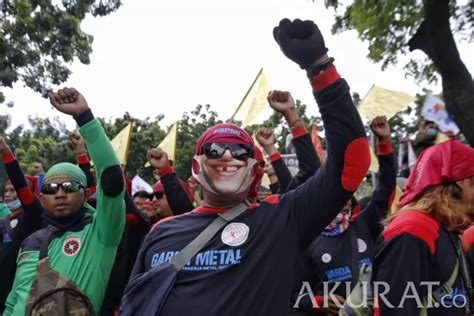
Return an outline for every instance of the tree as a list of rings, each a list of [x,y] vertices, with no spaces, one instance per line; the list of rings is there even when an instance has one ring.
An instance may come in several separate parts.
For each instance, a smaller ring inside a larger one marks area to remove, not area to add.
[[[5,99],[1,91],[2,87],[12,87],[14,82],[21,81],[30,88],[46,97],[52,85],[58,85],[66,81],[71,72],[68,67],[76,57],[82,64],[89,64],[93,37],[81,30],[81,22],[89,12],[94,16],[104,16],[118,9],[120,5],[120,0],[97,1],[93,0],[70,0],[56,1],[34,0],[2,0],[0,4],[0,103]]]
[[[368,58],[376,62],[381,62],[384,70],[389,64],[396,64],[400,55],[418,49],[424,52],[428,58],[422,62],[412,59],[405,67],[407,75],[413,76],[417,82],[424,80],[431,82],[437,80],[437,74],[441,75],[442,81],[444,98],[448,112],[464,134],[470,144],[474,146],[474,85],[471,75],[459,56],[454,36],[461,40],[472,40],[474,36],[474,2],[470,1],[465,5],[461,5],[452,0],[427,0],[419,1],[413,0],[407,1],[387,0],[383,1],[373,0],[354,0],[345,10],[342,15],[337,15],[332,30],[335,33],[350,29],[355,29],[362,40],[369,42],[369,51]],[[326,6],[337,9],[339,5],[338,0],[326,0]]]

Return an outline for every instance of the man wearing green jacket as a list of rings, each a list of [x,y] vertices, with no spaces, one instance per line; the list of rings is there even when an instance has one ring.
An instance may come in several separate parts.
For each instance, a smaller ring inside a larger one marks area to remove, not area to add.
[[[45,289],[42,284],[42,264],[47,259],[46,266],[55,276],[66,280],[87,298],[96,314],[100,309],[117,250],[125,226],[124,182],[122,170],[111,145],[99,121],[95,119],[83,96],[73,88],[65,88],[49,95],[51,103],[60,112],[73,116],[79,126],[79,131],[84,138],[90,154],[95,165],[98,180],[97,191],[97,206],[95,210],[85,202],[88,194],[87,190],[86,177],[79,167],[68,163],[60,163],[53,166],[45,175],[40,198],[41,204],[44,209],[44,220],[49,224],[47,228],[42,229],[31,235],[22,243],[17,260],[17,270],[13,287],[7,299],[4,315],[24,315]],[[42,246],[45,259],[40,258],[40,250]],[[51,290],[59,285],[54,284],[45,290]]]

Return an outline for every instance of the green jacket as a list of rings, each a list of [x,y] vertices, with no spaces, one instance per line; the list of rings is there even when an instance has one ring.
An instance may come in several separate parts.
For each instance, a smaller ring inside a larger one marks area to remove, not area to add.
[[[102,127],[97,119],[93,119],[82,126],[79,130],[84,139],[96,168],[98,183],[96,192],[97,206],[95,211],[89,205],[85,205],[88,209],[86,216],[91,216],[93,220],[78,231],[67,231],[63,234],[53,238],[48,247],[48,255],[52,268],[75,282],[88,296],[96,312],[100,310],[112,267],[114,263],[117,249],[124,231],[125,221],[124,188],[118,196],[110,197],[105,195],[101,187],[101,177],[104,170],[111,166],[120,164]],[[39,256],[39,245],[46,236],[46,229],[41,229],[27,238],[22,245],[17,258],[17,269],[12,290],[7,299],[4,315],[24,315],[26,301],[32,284],[36,277],[36,267]]]

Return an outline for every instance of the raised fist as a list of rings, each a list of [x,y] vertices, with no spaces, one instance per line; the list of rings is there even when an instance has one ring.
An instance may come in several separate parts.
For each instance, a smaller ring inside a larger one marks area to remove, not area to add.
[[[71,143],[72,143],[76,152],[76,154],[82,153],[86,153],[87,152],[86,150],[85,143],[83,138],[77,131],[73,131],[70,136]]]
[[[386,116],[378,116],[373,119],[370,124],[370,127],[372,131],[379,141],[385,141],[390,139],[390,127],[387,120]]]
[[[147,159],[151,166],[155,169],[160,169],[169,166],[169,161],[167,153],[160,148],[152,148],[147,151]]]
[[[272,109],[284,115],[285,117],[291,111],[295,109],[295,103],[290,93],[291,92],[285,91],[274,90],[269,92],[267,99]]]
[[[275,137],[272,129],[268,128],[260,128],[257,132],[256,136],[257,140],[261,146],[265,148],[271,146],[275,145]]]
[[[83,96],[77,90],[73,88],[64,88],[55,93],[49,93],[49,98],[51,103],[57,110],[61,112],[72,116],[75,118],[85,111],[89,108],[87,103]]]
[[[292,22],[286,18],[280,21],[279,26],[275,27],[273,31],[273,35],[284,55],[299,65],[301,69],[307,69],[317,60],[322,56],[326,54],[328,50],[325,46],[324,39],[317,25],[312,21],[307,20],[303,21],[296,19]]]

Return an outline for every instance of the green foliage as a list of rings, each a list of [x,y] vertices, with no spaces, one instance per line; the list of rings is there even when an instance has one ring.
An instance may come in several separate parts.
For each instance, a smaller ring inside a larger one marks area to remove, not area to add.
[[[48,91],[52,85],[57,85],[66,81],[71,72],[68,67],[76,57],[82,64],[89,64],[93,37],[81,30],[81,22],[89,12],[96,17],[106,15],[117,9],[121,4],[119,0],[115,0],[96,3],[90,0],[49,1],[39,0],[5,0],[1,2],[3,7],[0,13],[0,87],[12,87],[14,82],[21,81],[30,88],[46,97]],[[0,92],[0,104],[4,98]]]
[[[369,52],[367,57],[376,62],[380,62],[383,70],[388,66],[397,63],[400,55],[406,55],[408,51],[408,42],[424,19],[423,1],[411,0],[402,1],[396,0],[355,0],[344,8],[344,13],[336,15],[336,21],[332,28],[333,34],[353,29],[358,32],[359,38],[369,43]],[[471,0],[465,5],[457,4],[455,0],[450,2],[450,14],[453,34],[460,40],[473,41],[474,5]],[[433,83],[437,78],[432,61],[427,58],[421,61],[412,58],[405,67],[406,74],[414,77],[419,83],[422,79]],[[326,7],[332,7],[337,10],[341,7],[337,0],[325,0]]]

